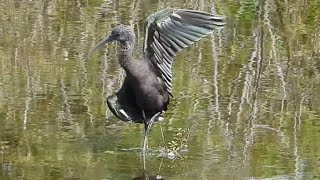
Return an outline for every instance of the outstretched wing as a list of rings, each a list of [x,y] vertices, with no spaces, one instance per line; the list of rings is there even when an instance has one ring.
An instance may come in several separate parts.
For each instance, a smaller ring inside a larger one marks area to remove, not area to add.
[[[200,11],[181,9],[165,9],[149,16],[145,24],[146,33],[145,34],[144,51],[146,58],[152,62],[154,66],[158,68],[160,74],[165,83],[168,92],[172,95],[172,65],[174,56],[178,52],[211,33],[216,28],[222,27],[225,23],[225,17]]]

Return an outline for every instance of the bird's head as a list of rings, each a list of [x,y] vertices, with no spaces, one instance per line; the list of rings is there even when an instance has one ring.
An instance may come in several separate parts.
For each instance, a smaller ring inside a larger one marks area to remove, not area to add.
[[[106,39],[109,39],[110,43],[112,41],[118,41],[122,43],[125,42],[130,41],[134,41],[135,35],[133,30],[131,26],[125,25],[119,25],[112,30],[111,35]]]
[[[117,41],[118,41],[122,44],[133,43],[135,39],[135,35],[132,27],[127,25],[118,25],[113,29],[111,33],[108,37],[104,39],[96,45],[97,46],[90,51],[92,52],[97,49],[110,42]]]

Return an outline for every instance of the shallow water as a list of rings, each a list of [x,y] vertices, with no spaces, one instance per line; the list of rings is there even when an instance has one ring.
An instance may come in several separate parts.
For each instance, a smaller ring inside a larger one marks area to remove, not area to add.
[[[281,1],[274,0],[256,1],[252,0],[232,1],[178,1],[88,1],[11,1],[1,0],[0,7],[0,147],[0,179],[141,179],[145,176],[159,175],[166,179],[318,179],[320,172],[320,97],[320,37],[319,18],[320,5],[316,0],[306,1]],[[119,23],[132,24],[137,34],[136,56],[142,54],[143,32],[143,22],[150,13],[167,7],[190,8],[216,12],[227,16],[227,24],[225,28],[178,54],[174,66],[174,95],[162,125],[154,125],[149,140],[150,151],[147,160],[147,171],[144,175],[140,148],[142,141],[143,126],[139,124],[125,123],[115,118],[107,108],[105,98],[118,90],[122,82],[124,75],[116,60],[116,45],[110,45],[86,59],[88,51]],[[164,148],[169,152],[179,152],[175,157],[160,156]],[[164,135],[163,141],[161,129]]]

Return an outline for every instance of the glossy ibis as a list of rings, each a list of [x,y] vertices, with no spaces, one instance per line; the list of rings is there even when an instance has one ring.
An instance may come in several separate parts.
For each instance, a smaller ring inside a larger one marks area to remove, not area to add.
[[[142,58],[136,59],[133,55],[135,40],[135,34],[132,26],[120,25],[114,28],[109,36],[96,45],[91,52],[104,45],[115,40],[119,42],[118,59],[120,66],[125,70],[126,74],[122,87],[116,94],[108,97],[107,102],[109,108],[115,116],[124,121],[131,121],[139,123],[144,123],[145,131],[144,138],[143,153],[146,149],[147,136],[153,123],[162,119],[162,113],[167,110],[167,106],[172,95],[172,65],[175,54],[197,41],[211,33],[214,29],[222,27],[225,23],[225,17],[220,15],[211,14],[206,12],[183,9],[175,9],[169,8],[157,12],[148,17],[145,24],[145,35],[144,46]]]

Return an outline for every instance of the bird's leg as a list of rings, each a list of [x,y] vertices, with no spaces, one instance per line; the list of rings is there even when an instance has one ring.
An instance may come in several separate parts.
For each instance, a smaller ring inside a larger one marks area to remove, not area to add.
[[[146,170],[146,155],[147,139],[147,133],[146,135],[148,123],[147,122],[146,116],[144,110],[142,110],[142,114],[144,123],[144,133],[143,148],[143,165],[145,172]]]
[[[156,118],[160,116],[162,112],[159,112],[154,115],[150,120],[151,121],[147,122],[146,116],[144,111],[142,111],[142,113],[144,120],[144,129],[145,127],[144,137],[143,150],[144,154],[145,154],[147,146],[147,137],[151,129],[153,124],[156,119]]]
[[[144,128],[145,132],[146,132],[148,124],[146,116],[144,110],[142,110],[143,121],[144,123]]]
[[[162,112],[159,112],[155,114],[150,120],[147,124],[146,135],[148,135],[151,129],[153,124],[156,119],[156,118],[160,116]]]
[[[146,170],[146,157],[147,141],[148,141],[147,137],[151,129],[153,124],[156,119],[156,118],[160,116],[162,112],[159,112],[157,113],[151,118],[149,122],[147,122],[146,116],[144,110],[142,110],[143,120],[144,118],[144,123],[145,127],[144,125],[145,130],[144,134],[143,151],[143,162],[144,170]]]
[[[147,145],[147,130],[148,124],[144,110],[142,110],[142,114],[144,123],[144,134],[143,149],[143,153],[147,152],[146,151]]]

